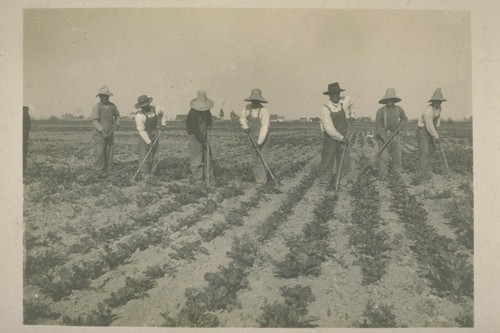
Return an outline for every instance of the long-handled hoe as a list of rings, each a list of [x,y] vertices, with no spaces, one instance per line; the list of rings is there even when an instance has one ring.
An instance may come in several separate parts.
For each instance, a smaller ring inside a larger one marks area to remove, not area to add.
[[[396,129],[392,135],[390,136],[388,140],[386,140],[384,144],[378,152],[375,158],[375,161],[377,161],[381,155],[384,150],[388,145],[401,130],[406,126],[407,122],[400,122],[396,128]],[[356,177],[356,178],[360,176],[366,169],[371,163],[372,162],[368,162],[361,170]]]
[[[443,147],[440,141],[439,140],[439,144],[438,142],[440,149],[440,150],[442,154],[443,159],[447,170],[447,175],[449,176],[451,172],[451,171],[447,162],[447,161],[444,151]]]
[[[157,136],[153,142],[150,149],[148,151],[145,157],[140,164],[138,169],[132,178],[131,181],[135,181],[134,180],[138,174],[141,169],[143,165],[147,159],[152,150],[159,138],[161,132],[159,132]]]
[[[104,136],[89,147],[84,149],[79,152],[74,155],[79,159],[83,158],[83,155],[92,149],[97,145],[103,141],[113,133],[115,131],[111,131],[110,133],[105,136]]]
[[[267,163],[263,157],[255,141],[249,132],[247,132],[248,135],[253,145],[253,146],[261,161],[266,170],[269,174],[273,180],[277,188],[279,185],[276,179],[270,169]]]

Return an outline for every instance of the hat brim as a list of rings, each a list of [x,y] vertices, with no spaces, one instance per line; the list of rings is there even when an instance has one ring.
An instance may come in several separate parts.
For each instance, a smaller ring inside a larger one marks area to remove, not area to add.
[[[343,89],[341,89],[337,91],[329,91],[323,92],[324,95],[328,95],[343,92],[341,91],[346,91]]]
[[[439,101],[444,102],[448,100],[446,99],[431,99],[427,102]]]
[[[393,101],[395,103],[400,102],[402,99],[395,97],[391,98],[388,98],[382,99],[378,102],[381,104],[386,104],[391,101]]]
[[[257,101],[263,103],[269,103],[265,100],[263,99],[253,98],[249,98],[251,97],[244,99],[244,101]]]
[[[137,109],[150,105],[153,100],[153,99],[151,96],[148,101],[144,103],[137,103],[135,104],[135,108]]]
[[[113,95],[113,93],[109,92],[111,93],[99,93],[95,96],[98,97],[100,95],[114,96]]]
[[[208,99],[205,101],[201,101],[197,99],[193,99],[190,103],[190,107],[198,111],[208,111],[212,108],[214,107],[214,103],[212,100]]]

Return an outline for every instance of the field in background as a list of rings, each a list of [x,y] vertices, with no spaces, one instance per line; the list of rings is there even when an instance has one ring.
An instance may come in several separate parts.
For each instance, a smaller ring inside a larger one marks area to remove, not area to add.
[[[451,172],[448,176],[441,154],[436,154],[433,180],[420,186],[414,182],[418,158],[414,126],[402,132],[404,175],[382,182],[376,178],[376,164],[372,163],[366,174],[356,177],[361,168],[374,159],[377,150],[373,135],[373,123],[356,123],[353,129],[350,173],[342,182],[339,194],[319,189],[316,169],[320,159],[321,139],[318,123],[300,122],[272,123],[270,167],[281,183],[279,190],[269,186],[257,187],[253,184],[248,156],[251,151],[248,139],[236,123],[215,122],[210,137],[214,158],[215,185],[205,190],[188,185],[187,139],[183,122],[170,122],[160,141],[160,170],[154,185],[129,181],[137,169],[137,134],[132,121],[124,121],[115,136],[115,170],[102,177],[93,168],[92,150],[79,159],[75,154],[92,144],[89,121],[35,121],[30,134],[29,163],[24,180],[24,324],[99,326],[296,327],[453,327],[473,325],[473,226],[472,128],[470,124],[444,124],[440,132]]]

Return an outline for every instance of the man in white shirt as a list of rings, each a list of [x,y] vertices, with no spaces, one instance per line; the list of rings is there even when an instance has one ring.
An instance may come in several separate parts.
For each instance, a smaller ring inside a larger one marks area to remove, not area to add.
[[[157,156],[159,144],[158,135],[159,137],[158,124],[159,118],[161,122],[161,129],[164,130],[166,126],[166,116],[164,110],[159,106],[150,105],[153,99],[153,98],[142,94],[138,99],[138,103],[135,104],[136,109],[140,109],[136,114],[135,119],[136,125],[139,135],[139,154],[138,158],[140,163],[144,162],[141,168],[144,179],[149,180],[156,172],[158,164],[158,158]]]
[[[417,132],[417,140],[419,149],[420,161],[419,177],[422,182],[431,178],[432,166],[432,160],[435,149],[435,143],[439,143],[439,136],[436,129],[440,127],[441,119],[441,105],[445,100],[442,94],[441,88],[437,88],[429,101],[430,105],[428,105],[419,118],[417,123],[418,127]]]
[[[269,136],[270,114],[268,110],[261,105],[268,102],[262,97],[260,89],[252,89],[251,96],[244,100],[252,103],[247,104],[241,114],[240,121],[242,128],[252,136],[258,147],[263,158],[267,161],[269,154],[269,147],[270,143]],[[252,149],[252,153],[253,172],[256,183],[261,184],[265,184],[267,181],[267,171],[257,154]]]
[[[325,104],[321,110],[320,119],[321,130],[323,133],[323,143],[321,157],[321,161],[319,167],[319,184],[331,189],[332,183],[335,179],[334,175],[336,167],[340,166],[341,158],[343,150],[346,149],[348,129],[357,117],[356,109],[352,100],[349,96],[340,96],[340,93],[345,90],[340,88],[338,81],[328,85],[328,90],[322,94],[330,96],[329,101]],[[342,171],[342,175],[346,174],[348,162],[347,150],[344,159],[344,166]]]

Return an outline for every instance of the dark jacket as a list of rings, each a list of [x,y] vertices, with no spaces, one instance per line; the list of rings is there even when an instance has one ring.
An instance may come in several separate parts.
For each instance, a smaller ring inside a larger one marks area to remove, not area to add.
[[[205,144],[207,137],[207,131],[212,125],[212,116],[210,110],[206,111],[199,111],[194,109],[190,109],[186,121],[186,129],[187,133],[191,135],[195,135],[195,136],[200,143]]]

